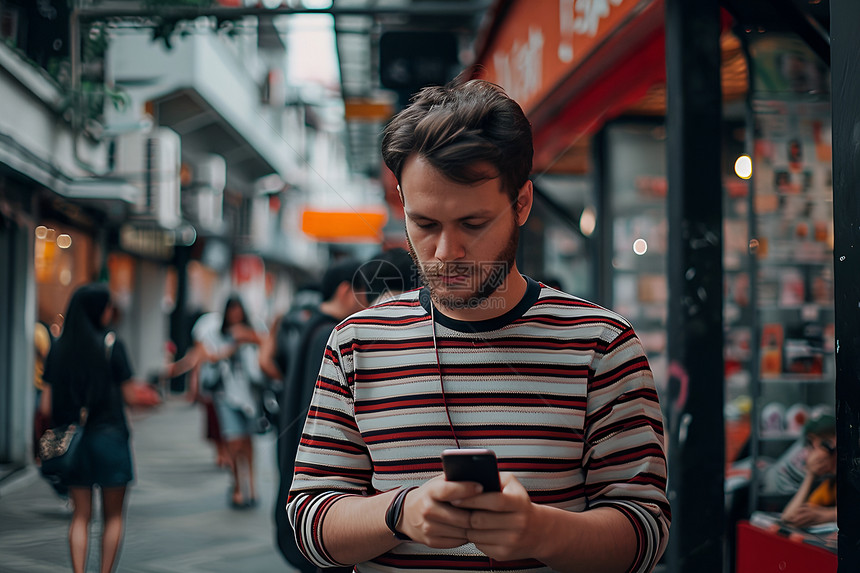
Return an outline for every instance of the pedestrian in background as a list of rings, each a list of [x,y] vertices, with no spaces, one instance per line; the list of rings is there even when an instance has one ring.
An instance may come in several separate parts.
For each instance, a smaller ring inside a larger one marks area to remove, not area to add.
[[[123,403],[133,404],[134,394],[132,369],[123,343],[108,328],[114,316],[114,309],[107,286],[103,284],[88,284],[77,289],[69,302],[62,333],[46,357],[43,375],[44,384],[41,405],[43,414],[50,417],[54,426],[78,422],[82,406],[88,409],[84,434],[76,456],[74,468],[66,483],[72,503],[73,511],[69,532],[69,541],[73,571],[79,573],[85,572],[94,487],[98,486],[101,492],[103,515],[101,547],[101,573],[111,573],[116,564],[123,535],[126,486],[134,479],[129,431]]]
[[[797,527],[808,527],[818,524],[837,521],[837,506],[836,471],[837,461],[836,438],[836,420],[834,416],[825,414],[809,419],[804,426],[805,449],[806,453],[805,464],[805,476],[802,483],[783,511],[781,517],[784,522]]]
[[[319,283],[310,283],[302,285],[295,293],[289,309],[284,313],[275,317],[268,334],[261,343],[259,357],[261,370],[270,379],[270,388],[278,405],[271,414],[271,422],[280,443],[281,412],[285,406],[282,402],[284,395],[285,374],[289,369],[289,358],[286,351],[297,344],[303,325],[314,316],[322,300]],[[281,448],[276,447],[277,467],[280,467]]]
[[[45,419],[42,415],[39,406],[44,385],[43,377],[44,367],[44,363],[53,342],[49,329],[42,321],[35,322],[34,337],[34,385],[36,398],[35,403],[34,430],[34,441],[33,445],[35,458],[39,457],[38,446],[38,441],[41,436],[50,427],[50,420]]]
[[[257,401],[254,397],[252,385],[260,382],[262,375],[259,368],[258,349],[261,337],[251,324],[243,304],[237,296],[232,296],[227,299],[223,315],[212,313],[202,316],[195,325],[192,332],[196,350],[201,357],[200,386],[211,392],[221,437],[225,443],[233,480],[230,495],[230,505],[237,510],[256,506],[257,497],[254,473],[254,457],[252,436],[256,433],[257,415]]]
[[[332,330],[341,320],[367,306],[367,294],[368,286],[361,271],[362,263],[355,259],[350,258],[336,261],[326,270],[321,281],[321,293],[323,300],[315,307],[308,308],[309,313],[301,323],[296,336],[282,336],[279,340],[289,346],[275,351],[286,356],[285,362],[286,371],[281,401],[282,406],[278,440],[280,484],[275,509],[276,538],[279,549],[287,561],[304,573],[313,573],[317,568],[305,559],[297,547],[293,533],[286,514],[286,503],[292,477],[295,457],[320,365],[326,350],[326,343]]]

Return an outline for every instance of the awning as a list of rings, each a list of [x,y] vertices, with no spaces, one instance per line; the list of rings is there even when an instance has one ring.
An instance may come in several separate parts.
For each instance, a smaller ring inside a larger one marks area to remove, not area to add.
[[[665,56],[662,0],[613,0],[585,3],[561,0],[512,0],[500,3],[477,60],[483,77],[504,87],[521,105],[532,123],[535,136],[535,171],[545,171],[568,148],[600,128],[604,123],[643,97],[652,85],[665,80]]]

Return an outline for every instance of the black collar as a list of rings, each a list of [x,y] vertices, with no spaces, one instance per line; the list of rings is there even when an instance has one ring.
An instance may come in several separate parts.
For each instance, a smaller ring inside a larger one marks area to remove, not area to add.
[[[452,330],[466,333],[487,332],[500,329],[512,323],[524,315],[527,310],[538,300],[541,289],[540,284],[529,277],[525,276],[527,288],[521,300],[512,308],[500,316],[489,319],[472,321],[464,321],[451,318],[438,311],[434,313],[437,323]],[[432,304],[428,287],[423,287],[419,293],[419,302],[429,315]]]

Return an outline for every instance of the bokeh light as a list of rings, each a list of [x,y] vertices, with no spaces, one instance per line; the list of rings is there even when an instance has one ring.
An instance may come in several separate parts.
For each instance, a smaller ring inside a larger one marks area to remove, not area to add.
[[[742,155],[737,158],[734,165],[734,169],[737,176],[742,179],[749,179],[752,174],[752,162],[750,156],[746,155]]]

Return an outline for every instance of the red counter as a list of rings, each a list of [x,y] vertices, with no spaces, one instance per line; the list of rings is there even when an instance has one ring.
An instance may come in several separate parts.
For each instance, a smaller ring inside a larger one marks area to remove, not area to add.
[[[737,561],[736,573],[837,573],[837,555],[834,551],[802,541],[798,536],[789,536],[750,525],[749,522],[743,521],[737,524]]]

